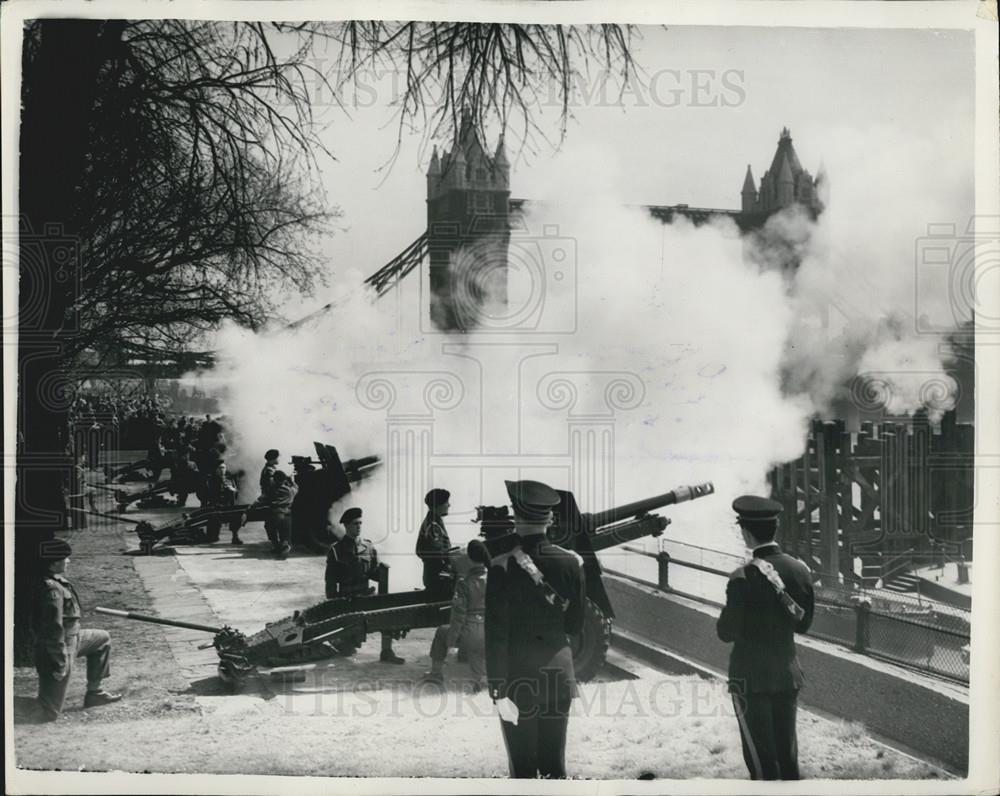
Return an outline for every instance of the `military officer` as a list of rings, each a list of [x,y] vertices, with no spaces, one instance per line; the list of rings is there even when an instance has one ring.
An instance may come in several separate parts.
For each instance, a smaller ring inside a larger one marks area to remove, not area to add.
[[[733,643],[729,666],[729,689],[732,694],[741,738],[744,759],[753,780],[799,780],[796,728],[797,693],[804,680],[796,653],[794,634],[807,632],[813,618],[814,598],[810,571],[803,562],[781,551],[775,540],[782,504],[765,498],[748,495],[737,498],[732,504],[744,541],[753,556],[749,562],[732,573],[727,586],[726,603],[717,622],[717,634],[722,641]]]
[[[327,557],[325,579],[327,599],[364,595],[370,592],[369,581],[378,577],[379,564],[376,549],[371,541],[361,537],[363,511],[355,506],[346,510],[339,519],[345,530],[345,534],[331,545]],[[405,660],[395,654],[392,648],[392,636],[388,633],[382,633],[381,642],[380,663],[404,664]]]
[[[560,496],[550,487],[537,481],[505,482],[514,512],[514,528],[520,539],[519,547],[492,560],[487,576],[485,634],[487,678],[491,698],[497,704],[512,778],[565,777],[565,748],[569,709],[577,692],[569,636],[581,632],[586,589],[580,556],[550,543],[545,536]]]
[[[435,488],[429,491],[425,496],[424,501],[428,511],[419,529],[416,545],[416,553],[423,563],[423,583],[432,598],[449,599],[454,588],[454,574],[451,567],[450,556],[451,543],[443,519],[450,511],[450,494],[447,490]]]
[[[75,659],[81,656],[87,658],[87,687],[84,703],[85,708],[97,707],[119,701],[123,696],[104,691],[101,684],[110,672],[110,635],[105,631],[79,628],[82,613],[80,601],[75,589],[65,576],[72,552],[69,544],[62,539],[44,543],[41,556],[48,568],[38,595],[38,631],[36,639],[35,661],[39,679],[38,703],[44,720],[51,721],[57,719],[62,711]]]

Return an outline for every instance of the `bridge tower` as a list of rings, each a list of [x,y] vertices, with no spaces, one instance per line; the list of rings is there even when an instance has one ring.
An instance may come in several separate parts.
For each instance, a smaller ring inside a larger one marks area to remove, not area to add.
[[[817,219],[824,209],[827,196],[827,177],[822,164],[816,178],[803,168],[796,153],[789,130],[786,126],[781,132],[770,167],[763,172],[758,189],[749,163],[746,171],[740,193],[741,209],[736,219],[744,236],[744,255],[766,267],[778,267],[783,274],[790,275],[799,267],[800,260],[794,243],[788,240],[787,231],[771,230],[765,225],[770,217],[782,211],[797,209],[813,220]],[[760,252],[766,253],[766,260],[760,260]]]
[[[822,165],[816,178],[803,168],[794,148],[790,132],[786,126],[781,132],[776,150],[769,169],[764,171],[758,191],[749,163],[741,190],[741,213],[743,220],[741,226],[745,229],[761,226],[769,216],[793,205],[798,205],[815,218],[823,211],[826,186],[826,175]]]
[[[470,112],[465,110],[451,151],[445,150],[439,155],[435,147],[427,174],[427,230],[430,289],[430,319],[441,330],[469,330],[479,325],[479,319],[493,307],[503,310],[507,302],[507,260],[510,232],[509,223],[510,169],[502,137],[492,158],[479,140]]]

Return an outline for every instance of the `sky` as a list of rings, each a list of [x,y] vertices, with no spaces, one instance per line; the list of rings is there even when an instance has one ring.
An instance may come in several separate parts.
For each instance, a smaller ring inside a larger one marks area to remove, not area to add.
[[[855,154],[872,168],[866,176],[874,183],[897,180],[906,164],[873,162],[854,150],[878,145],[878,130],[919,142],[931,127],[944,147],[935,163],[913,162],[911,169],[941,168],[971,187],[973,174],[973,52],[971,35],[956,31],[683,27],[642,27],[634,51],[647,85],[625,93],[621,106],[614,104],[615,85],[601,93],[600,81],[583,79],[584,91],[577,93],[567,134],[559,151],[540,141],[532,153],[511,146],[513,197],[544,197],[550,185],[570,181],[583,192],[612,189],[628,204],[684,204],[718,208],[737,208],[746,167],[750,163],[757,181],[770,163],[782,127],[789,127],[802,165],[814,175],[824,159],[836,192],[838,166],[849,167]],[[334,271],[352,266],[370,274],[419,234],[425,224],[425,175],[432,143],[420,131],[404,136],[398,159],[387,169],[397,141],[392,84],[371,77],[356,94],[344,93],[351,119],[319,93],[325,141],[338,160],[324,163],[322,177],[330,203],[341,210],[340,230],[323,246]],[[554,102],[541,109],[542,126],[556,139],[558,130]],[[971,189],[965,206],[954,207],[955,221],[971,215]],[[316,54],[319,66],[328,54]]]

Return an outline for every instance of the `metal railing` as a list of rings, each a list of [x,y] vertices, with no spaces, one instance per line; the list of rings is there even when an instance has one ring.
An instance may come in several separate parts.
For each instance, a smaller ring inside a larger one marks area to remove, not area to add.
[[[967,684],[969,680],[969,613],[961,609],[924,600],[916,603],[894,592],[880,589],[866,589],[840,583],[836,589],[824,585],[821,578],[816,587],[816,602],[813,622],[808,635],[847,647],[859,653],[887,660],[930,674]],[[654,579],[647,579],[605,567],[610,573],[653,586],[664,592],[676,594],[719,607],[730,572],[745,561],[740,556],[666,539],[667,544],[682,546],[703,560],[689,561],[662,549],[655,552],[628,545],[619,549],[657,562]],[[711,590],[677,588],[680,574],[687,570],[701,575],[706,574],[716,579]],[[706,558],[734,563],[728,571],[704,562]]]

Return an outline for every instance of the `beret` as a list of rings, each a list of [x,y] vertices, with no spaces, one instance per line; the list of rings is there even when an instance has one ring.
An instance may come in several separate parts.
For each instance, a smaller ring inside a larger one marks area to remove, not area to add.
[[[741,519],[755,521],[776,519],[781,513],[783,509],[782,505],[778,502],[770,499],[752,495],[744,495],[735,499],[732,504],[733,509]]]
[[[472,562],[480,564],[485,564],[489,562],[490,556],[486,544],[478,539],[472,539],[467,546],[467,555]]]
[[[281,453],[276,449],[269,449],[265,454],[265,460],[278,459]]]
[[[344,511],[340,519],[340,523],[346,524],[362,517],[362,509],[357,507],[353,507]]]
[[[447,490],[434,488],[430,490],[426,495],[424,499],[425,504],[430,508],[433,508],[442,505],[450,499],[450,492]]]
[[[515,515],[525,520],[542,520],[547,519],[552,508],[560,503],[559,495],[554,489],[541,482],[529,480],[520,481],[505,481],[508,494]]]

